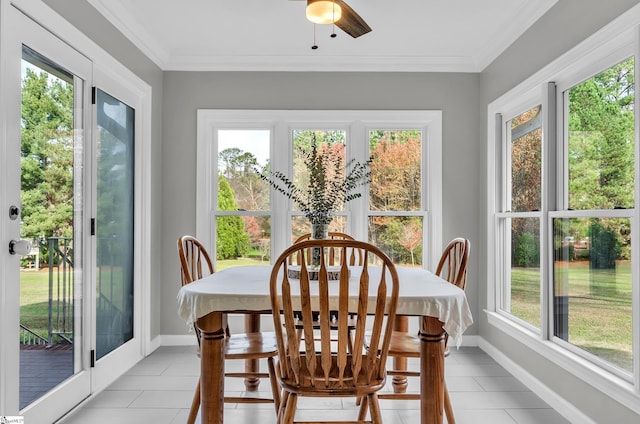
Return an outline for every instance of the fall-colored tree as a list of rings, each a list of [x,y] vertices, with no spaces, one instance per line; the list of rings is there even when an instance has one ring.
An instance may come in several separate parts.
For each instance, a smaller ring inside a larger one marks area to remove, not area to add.
[[[372,158],[371,168],[370,199],[370,210],[375,211],[422,211],[422,172],[421,163],[422,155],[421,151],[422,136],[421,132],[397,130],[393,131],[371,131],[370,150]],[[412,250],[401,242],[407,225],[412,226],[411,222],[417,218],[404,218],[393,216],[379,216],[372,216],[369,230],[371,240],[388,254],[392,256],[393,260],[400,263],[421,263],[421,256],[415,257],[416,247]]]
[[[405,224],[402,229],[402,232],[398,241],[405,248],[410,251],[411,255],[411,264],[415,266],[415,251],[417,248],[422,246],[422,227],[418,221],[414,219]]]
[[[370,210],[387,211],[417,211],[421,209],[421,142],[419,138],[411,138],[405,141],[393,141],[389,138],[381,138],[371,151],[372,161],[371,165]]]
[[[258,244],[260,239],[264,237],[263,232],[256,218],[252,216],[243,216],[244,223],[244,227],[247,234],[248,234],[252,244]]]
[[[511,212],[527,212],[541,209],[542,142],[541,115],[541,107],[539,106],[521,114],[511,121],[511,132],[512,136],[511,149],[511,178],[512,182],[511,201]]]

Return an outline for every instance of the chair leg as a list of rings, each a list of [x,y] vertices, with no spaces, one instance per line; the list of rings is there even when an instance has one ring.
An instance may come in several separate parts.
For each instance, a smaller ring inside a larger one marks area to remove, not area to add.
[[[289,392],[283,391],[280,403],[279,409],[277,413],[277,417],[276,422],[278,424],[282,424],[284,419],[284,414],[289,396]]]
[[[198,379],[198,384],[197,384],[192,403],[187,421],[187,424],[194,424],[196,420],[200,405],[200,382]]]
[[[280,389],[276,379],[275,370],[273,359],[273,357],[270,357],[267,359],[269,376],[272,392],[275,410],[277,415],[280,408]]]
[[[371,419],[372,424],[382,424],[382,418],[379,406],[377,394],[374,393],[367,396],[366,399],[368,400]]]
[[[296,410],[298,397],[296,394],[290,393],[287,400],[285,409],[283,417],[283,424],[293,424]]]
[[[453,411],[449,394],[445,381],[444,388],[444,409],[448,424],[455,424],[455,420]]]
[[[358,417],[358,421],[364,421],[366,418],[367,412],[369,408],[368,396],[361,396],[357,398],[358,404],[360,405]]]

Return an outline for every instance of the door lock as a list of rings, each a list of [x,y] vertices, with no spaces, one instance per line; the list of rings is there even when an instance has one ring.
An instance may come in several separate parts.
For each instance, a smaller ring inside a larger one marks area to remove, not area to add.
[[[9,207],[9,216],[10,220],[15,220],[19,217],[20,213],[20,208],[14,205],[13,205]]]

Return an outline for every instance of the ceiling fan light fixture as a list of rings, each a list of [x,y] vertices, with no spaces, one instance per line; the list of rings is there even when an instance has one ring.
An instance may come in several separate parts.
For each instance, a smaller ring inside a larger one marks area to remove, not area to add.
[[[331,0],[307,0],[306,16],[309,21],[318,24],[332,24],[338,21],[342,16],[342,10],[339,4]]]

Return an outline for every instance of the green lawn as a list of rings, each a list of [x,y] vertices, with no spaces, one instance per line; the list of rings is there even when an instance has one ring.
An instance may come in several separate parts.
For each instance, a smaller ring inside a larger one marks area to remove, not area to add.
[[[45,268],[38,271],[30,270],[21,270],[20,275],[20,323],[47,340],[48,336],[49,306],[49,270]],[[102,267],[100,278],[105,282],[101,286],[104,295],[112,301],[118,308],[122,309],[123,298],[121,281],[122,277],[121,272],[113,272],[107,267]],[[53,311],[53,328],[61,331],[71,331],[73,324],[69,321],[73,311],[67,309],[66,329],[63,330],[63,299],[58,303],[57,290],[63,291],[62,283],[65,277],[57,272],[57,268],[54,268],[54,293],[52,305]],[[67,302],[71,301],[71,293],[66,293]],[[67,303],[66,308],[73,308],[71,304]],[[67,275],[67,282],[71,276]],[[60,279],[60,286],[57,285]],[[113,276],[113,286],[111,280]],[[60,308],[60,314],[57,313]]]
[[[558,296],[564,296],[568,303],[568,342],[603,358],[627,370],[632,371],[632,319],[631,268],[629,262],[619,261],[615,270],[591,270],[587,261],[556,264],[554,293]],[[539,270],[535,268],[512,268],[511,313],[540,328],[540,303]]]
[[[253,265],[270,265],[269,260],[261,261],[259,259],[247,258],[238,258],[240,259],[224,260],[220,260],[216,261],[216,270],[221,270],[226,268],[238,266]]]
[[[21,280],[20,283],[21,288],[20,293],[20,322],[41,336],[47,338],[48,332],[48,309],[49,287],[49,272],[46,268],[38,271],[30,270],[21,270],[20,275]],[[229,267],[245,265],[268,265],[269,261],[261,261],[257,259],[245,258],[239,258],[241,259],[217,261],[217,269],[221,270]],[[102,273],[103,280],[108,281],[109,277],[108,270]],[[117,292],[113,297],[112,301],[117,301],[120,297]]]
[[[20,272],[20,322],[41,336],[47,339],[48,331],[48,309],[49,273],[47,269],[36,271],[31,270]]]

